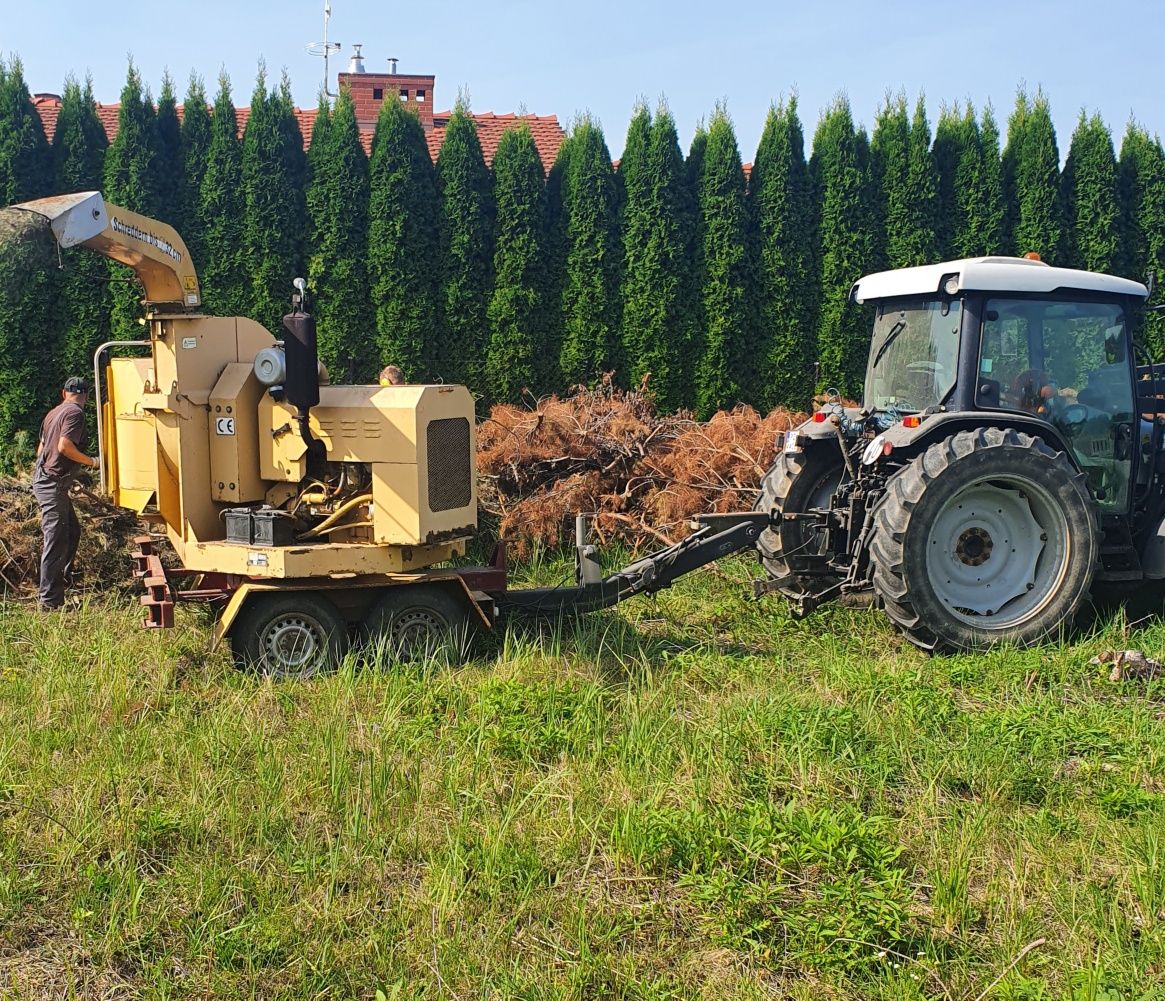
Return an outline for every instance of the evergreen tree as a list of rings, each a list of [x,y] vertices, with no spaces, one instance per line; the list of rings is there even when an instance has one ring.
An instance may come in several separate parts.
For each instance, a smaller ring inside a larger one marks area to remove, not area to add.
[[[891,268],[908,267],[932,262],[937,258],[936,217],[937,181],[934,161],[930,146],[930,133],[923,101],[919,98],[912,121],[908,114],[905,97],[901,95],[892,102],[888,101],[880,114],[871,143],[871,161],[875,200],[875,216],[879,221],[874,233],[876,245],[871,252],[879,266]]]
[[[157,109],[158,154],[155,161],[157,176],[158,204],[158,218],[179,229],[185,216],[185,176],[180,124],[177,111],[177,103],[172,80],[168,72],[164,76]]]
[[[206,312],[224,316],[245,315],[249,308],[250,292],[246,254],[243,247],[245,206],[242,171],[242,149],[238,137],[237,117],[231,94],[229,77],[221,74],[211,118],[211,138],[198,200],[197,225],[205,255],[200,272]]]
[[[1003,252],[1005,236],[1005,215],[1003,169],[1000,150],[1000,133],[989,103],[983,111],[979,133],[980,157],[976,164],[977,175],[980,180],[977,199],[968,213],[968,254],[995,255]],[[971,169],[960,163],[960,179]]]
[[[910,125],[905,96],[900,93],[895,99],[888,99],[877,115],[870,145],[870,179],[872,199],[868,207],[872,225],[869,267],[876,270],[905,266],[903,248],[908,221],[907,180],[910,137]]]
[[[376,311],[377,337],[381,363],[396,363],[411,381],[426,377],[433,371],[433,340],[436,324],[437,273],[439,260],[437,231],[438,211],[435,172],[419,118],[397,100],[383,102],[373,141],[370,171],[371,188],[370,205],[369,274]]]
[[[244,245],[251,284],[251,316],[273,331],[279,331],[282,315],[287,311],[293,279],[303,272],[303,246],[306,234],[305,178],[306,164],[302,136],[294,112],[289,80],[285,76],[278,89],[267,92],[265,70],[261,65],[244,134],[242,148],[242,170],[245,199]]]
[[[121,93],[117,133],[106,154],[104,194],[108,202],[156,219],[160,211],[159,171],[158,162],[160,153],[157,118],[151,97],[143,88],[140,75],[131,60],[125,85]],[[143,316],[141,288],[127,267],[111,261],[109,265],[112,278],[113,318],[114,336],[135,337],[141,333],[137,320]]]
[[[958,107],[944,112],[936,129],[934,153],[938,175],[938,208],[940,256],[947,258],[963,258],[1000,253],[1003,212],[997,128],[989,106],[984,110],[982,128],[976,119],[973,107],[969,103],[961,114]]]
[[[763,346],[757,342],[754,303],[754,289],[744,175],[732,123],[725,110],[719,106],[710,119],[697,188],[702,269],[700,287],[703,324],[703,349],[697,366],[696,407],[703,416],[756,398],[758,381],[757,354]]]
[[[627,164],[622,296],[624,352],[629,368],[629,381],[633,386],[650,374],[650,386],[661,409],[672,410],[692,403],[691,359],[697,333],[693,320],[694,291],[690,257],[695,201],[671,112],[661,105],[649,129],[646,147],[632,155],[641,162]],[[629,134],[628,147],[639,143]]]
[[[960,245],[960,239],[966,228],[966,221],[961,217],[960,190],[956,182],[956,171],[968,145],[978,139],[978,124],[971,118],[975,136],[970,135],[965,126],[966,119],[957,104],[952,107],[943,105],[935,130],[933,153],[936,169],[936,238],[941,258],[948,259],[960,256],[955,248]]]
[[[492,164],[497,220],[494,262],[495,281],[488,308],[490,336],[485,368],[486,387],[492,400],[515,402],[525,388],[539,393],[553,384],[555,373],[548,364],[548,332],[546,246],[546,224],[547,214],[544,169],[528,125],[506,131],[499,142]]]
[[[1109,274],[1116,269],[1120,253],[1120,214],[1117,193],[1117,165],[1110,132],[1098,114],[1088,118],[1082,113],[1071,141],[1062,179],[1065,212],[1064,264]]]
[[[59,308],[60,296],[55,242],[47,225],[29,213],[6,212],[0,248],[0,442],[13,445],[19,432],[27,432],[30,447],[43,411],[56,400],[57,360],[63,323]],[[40,119],[32,103],[19,59],[6,63],[0,59],[0,196],[3,206],[48,194],[52,179],[52,158]]]
[[[67,375],[88,373],[92,364],[92,354],[98,344],[110,339],[110,290],[106,260],[83,247],[63,250],[62,295],[66,316],[58,369],[54,373],[54,381],[62,381]],[[64,193],[100,190],[103,179],[104,160],[109,141],[98,117],[90,79],[83,88],[71,77],[66,83],[53,141],[54,190]]]
[[[563,336],[560,358],[561,370],[568,383],[589,382],[610,368],[617,351],[618,309],[618,248],[616,187],[610,154],[597,121],[584,117],[574,124],[563,195],[566,252],[563,297]]]
[[[1005,219],[1005,245],[1015,254],[1038,253],[1043,260],[1056,264],[1059,258],[1063,233],[1061,196],[1059,189],[1059,153],[1047,99],[1040,91],[1032,101],[1021,90],[1009,122],[1007,145],[1003,155],[1003,177],[1004,201],[1007,211]]]
[[[636,248],[631,244],[643,234],[631,232],[635,225],[636,206],[642,206],[645,197],[644,188],[648,181],[645,164],[652,126],[651,114],[644,101],[640,100],[635,105],[615,177],[616,183],[617,213],[616,231],[621,235],[619,274],[619,295],[623,304],[628,282],[635,283],[638,277],[632,273]],[[616,342],[613,363],[619,376],[619,382],[625,385],[636,385],[646,370],[628,347],[635,334],[627,328],[628,320],[625,303],[621,308],[620,328]]]
[[[436,346],[437,371],[444,381],[467,384],[475,389],[484,389],[484,369],[489,337],[488,310],[492,280],[495,213],[493,180],[485,163],[474,121],[463,102],[459,100],[447,125],[435,168],[439,203],[439,258],[441,270],[439,296],[439,334]]]
[[[331,103],[326,91],[321,90],[316,115],[313,119],[307,157],[307,183],[305,199],[307,218],[306,264],[308,285],[313,295],[318,296],[326,264],[324,247],[332,228],[329,214],[332,210],[330,157],[332,152],[328,139],[330,133]],[[331,369],[341,347],[337,344],[334,352],[324,362]],[[321,335],[320,342],[321,358],[327,353]]]
[[[205,261],[205,241],[199,217],[198,204],[203,180],[206,172],[211,140],[211,119],[204,87],[201,78],[192,73],[184,101],[180,138],[184,198],[179,229],[196,268],[200,271]]]
[[[23,77],[23,65],[17,57],[6,63],[0,58],[0,204],[5,206],[50,194],[51,168],[51,154],[40,117],[37,113]]]
[[[923,98],[919,96],[910,125],[906,188],[908,210],[906,231],[898,249],[907,266],[935,263],[939,255],[936,231],[937,191],[937,174],[931,147],[931,135]]]
[[[868,214],[864,197],[867,187],[864,166],[868,150],[864,132],[856,132],[847,98],[839,97],[822,116],[814,137],[810,169],[819,214],[817,258],[822,292],[817,331],[817,356],[820,364],[819,387],[832,386],[851,399],[860,397],[869,343],[869,326],[862,310],[849,302],[849,290],[866,269],[870,243]]]
[[[367,270],[368,240],[369,165],[361,143],[354,104],[348,88],[342,88],[330,120],[323,105],[313,130],[310,158],[312,167],[309,203],[311,207],[312,265],[309,269],[314,292],[320,353],[335,382],[351,379],[370,381],[376,376],[376,342]]]
[[[560,145],[558,154],[546,177],[546,256],[547,268],[546,291],[547,352],[545,370],[546,382],[540,387],[541,391],[558,391],[565,383],[560,361],[564,337],[565,315],[563,309],[567,248],[566,228],[567,224],[565,202],[571,143],[569,134]]]
[[[1150,135],[1130,121],[1121,146],[1119,176],[1123,245],[1120,268],[1125,275],[1138,281],[1147,281],[1151,273],[1155,278],[1155,288],[1149,304],[1158,305],[1165,302],[1165,152],[1159,139]],[[1150,313],[1145,315],[1138,333],[1153,361],[1165,361],[1165,313]]]
[[[766,409],[782,405],[793,410],[808,410],[814,390],[813,363],[816,355],[815,318],[818,290],[814,279],[812,190],[804,150],[804,138],[795,98],[769,110],[750,178],[749,197],[753,218],[753,233],[759,244],[756,255],[758,270],[758,309],[765,346],[762,365],[763,383],[759,399]]]

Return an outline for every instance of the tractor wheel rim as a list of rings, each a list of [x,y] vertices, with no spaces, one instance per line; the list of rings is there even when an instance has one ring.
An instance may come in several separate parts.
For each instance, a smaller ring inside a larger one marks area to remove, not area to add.
[[[1002,629],[1015,627],[1040,612],[1055,597],[1066,573],[1069,557],[1068,526],[1063,511],[1046,489],[1022,477],[990,477],[972,481],[947,500],[937,515],[927,538],[926,571],[937,598],[958,618],[978,628]]]
[[[442,617],[432,610],[418,607],[403,610],[394,617],[391,629],[391,637],[396,655],[403,660],[411,660],[423,655],[427,657],[435,651],[446,637],[448,626]]]
[[[301,613],[282,615],[270,623],[261,638],[264,657],[263,667],[266,673],[281,675],[294,675],[301,676],[312,673],[317,669],[327,644],[325,628],[314,617]]]

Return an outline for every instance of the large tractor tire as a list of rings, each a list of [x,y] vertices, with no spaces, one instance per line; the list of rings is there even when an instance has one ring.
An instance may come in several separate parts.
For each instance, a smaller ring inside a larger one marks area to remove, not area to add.
[[[1001,643],[1027,646],[1043,641],[1069,623],[1087,597],[1098,560],[1099,544],[1098,513],[1082,475],[1064,455],[1042,440],[1013,430],[987,428],[962,432],[933,445],[892,477],[876,514],[870,550],[873,583],[890,617],[915,645],[928,650],[984,650]]]
[[[773,512],[804,512],[812,509],[827,508],[845,473],[842,457],[838,449],[812,448],[801,453],[780,454],[763,479],[761,493],[754,510]],[[822,554],[824,539],[801,521],[789,521],[766,529],[757,540],[759,560],[772,578],[792,578],[777,588],[778,592],[790,598],[819,593],[837,582],[835,577],[810,572],[808,557]]]
[[[272,592],[259,594],[252,598],[230,630],[232,651],[237,665],[278,679],[301,679],[336,669],[348,648],[347,625],[333,603],[322,593],[311,591],[290,591],[285,593]]]

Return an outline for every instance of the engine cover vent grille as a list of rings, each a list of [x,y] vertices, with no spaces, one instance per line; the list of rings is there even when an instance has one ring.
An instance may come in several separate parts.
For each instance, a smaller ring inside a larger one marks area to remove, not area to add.
[[[459,417],[433,420],[427,425],[426,434],[428,465],[428,493],[429,507],[432,512],[439,512],[468,506],[472,498],[472,459],[470,453],[470,425],[467,418]]]

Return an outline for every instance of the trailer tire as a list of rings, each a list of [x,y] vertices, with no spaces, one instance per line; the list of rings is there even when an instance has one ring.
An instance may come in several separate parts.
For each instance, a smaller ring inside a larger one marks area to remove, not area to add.
[[[913,644],[927,650],[984,650],[1001,643],[1027,646],[1039,643],[1069,624],[1088,596],[1099,555],[1099,517],[1083,476],[1064,455],[1041,439],[1011,429],[983,428],[962,432],[934,444],[892,476],[876,512],[869,549],[872,581],[888,615]]]
[[[802,512],[827,506],[846,473],[842,459],[837,448],[827,450],[811,446],[801,453],[781,453],[763,478],[760,496],[754,510],[770,512]],[[806,556],[817,556],[822,550],[802,521],[793,521],[766,528],[757,541],[758,559],[772,578],[793,577],[790,583],[777,587],[778,592],[790,598],[799,598],[809,594],[817,594],[836,583],[837,578],[832,575],[811,572]]]
[[[347,626],[334,604],[322,593],[310,591],[260,593],[254,596],[231,627],[230,640],[236,665],[278,679],[301,679],[335,670],[348,648]]]
[[[376,602],[366,617],[363,626],[364,637],[369,648],[377,652],[382,651],[391,659],[406,663],[429,660],[444,649],[461,662],[469,653],[471,623],[467,597],[453,588],[435,584],[393,586]]]

